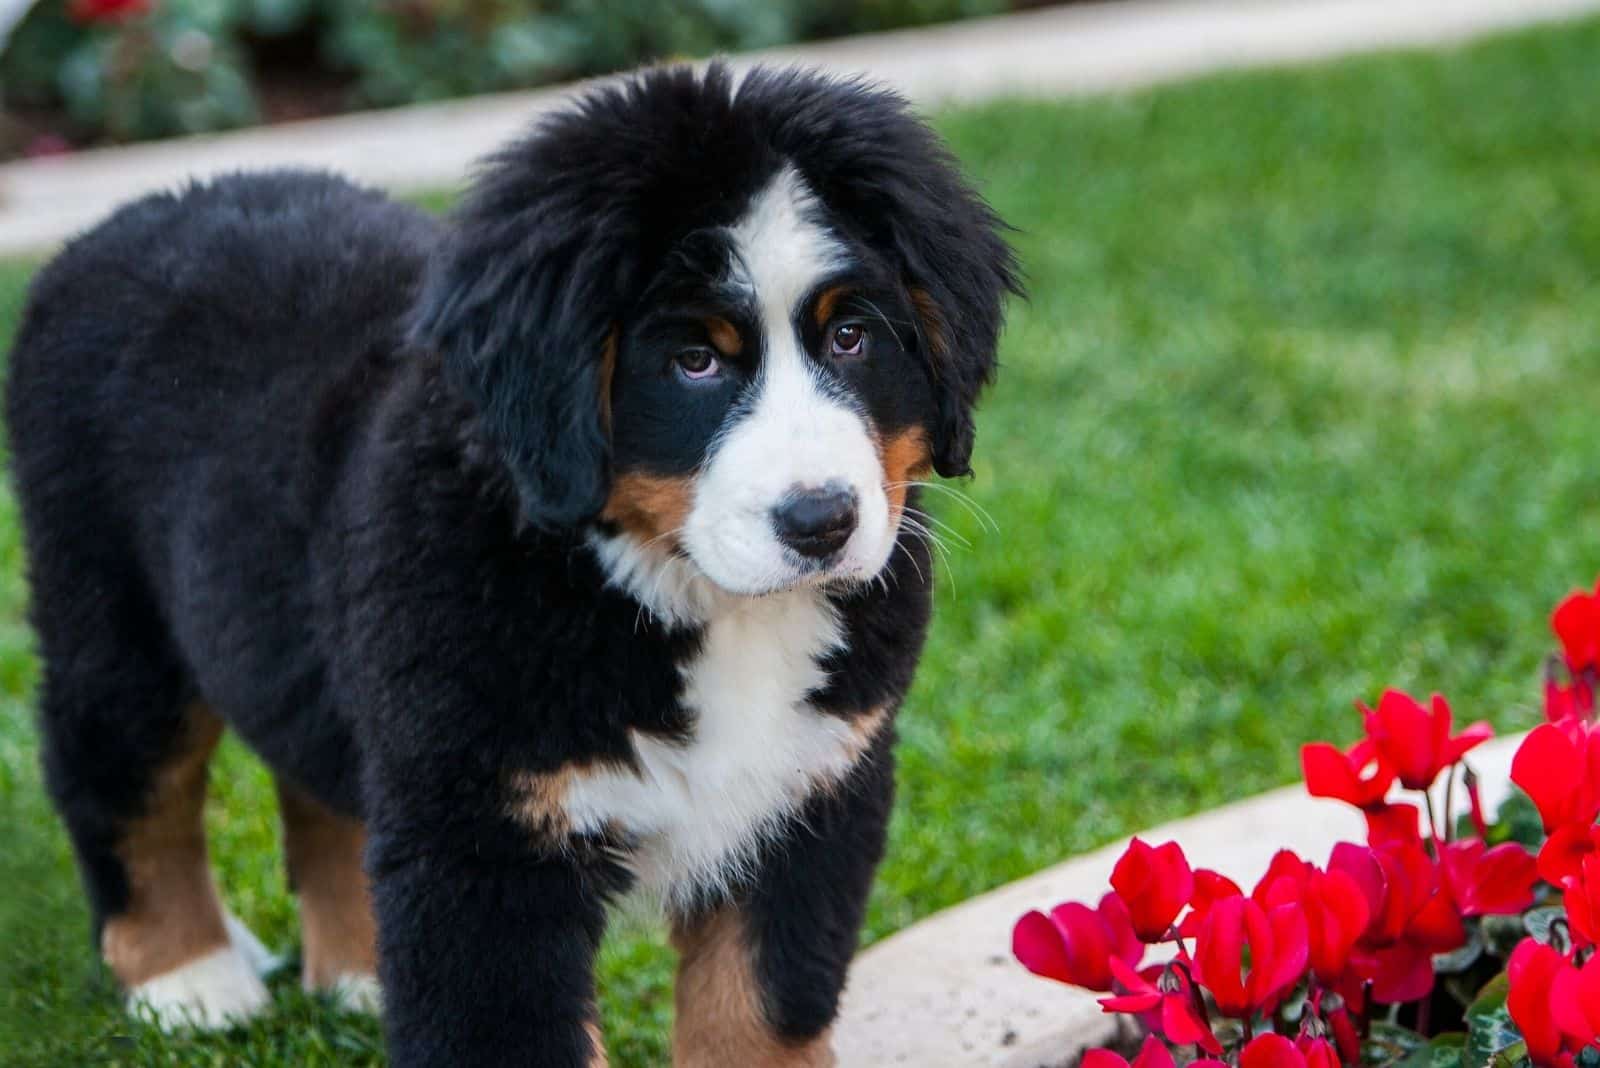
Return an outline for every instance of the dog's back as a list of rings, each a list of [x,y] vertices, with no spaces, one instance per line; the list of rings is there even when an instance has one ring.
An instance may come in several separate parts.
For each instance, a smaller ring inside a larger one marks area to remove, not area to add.
[[[216,942],[222,917],[205,880],[198,824],[205,758],[220,729],[212,712],[196,710],[199,693],[229,714],[264,755],[289,747],[318,756],[285,762],[309,769],[317,795],[356,804],[349,731],[321,701],[323,665],[309,629],[308,537],[353,427],[389,372],[435,225],[426,216],[325,175],[281,173],[235,177],[137,201],[71,245],[38,276],[11,358],[6,415],[29,555],[33,615],[45,667],[41,711],[47,775],[74,835],[96,914],[134,917],[103,934],[103,947],[130,986],[165,962],[143,960],[141,925],[171,924],[143,914],[129,866],[178,865],[188,873],[160,876],[166,885],[195,884],[179,897],[195,943]],[[260,997],[252,976],[235,966],[217,1011]],[[128,813],[142,813],[153,846],[130,855]]]

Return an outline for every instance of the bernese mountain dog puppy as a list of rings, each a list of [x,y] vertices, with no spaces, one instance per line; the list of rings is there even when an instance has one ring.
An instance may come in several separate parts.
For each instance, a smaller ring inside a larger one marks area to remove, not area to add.
[[[300,901],[305,986],[381,1005],[394,1066],[585,1065],[603,1062],[592,969],[609,902],[636,885],[660,895],[679,951],[675,1061],[695,1065],[821,1065],[891,809],[893,717],[912,679],[930,614],[932,566],[915,521],[920,479],[968,473],[975,401],[993,373],[1004,296],[1019,286],[1003,228],[932,133],[895,94],[807,72],[659,69],[594,90],[488,160],[458,213],[446,224],[328,175],[246,174],[135,202],[68,246],[38,277],[12,354],[7,409],[43,668],[40,718],[45,776],[81,864],[99,950],[136,1006],[166,1024],[223,1025],[263,1009],[265,950],[223,907],[208,867],[201,816],[209,758],[226,724],[277,778],[291,881]]]

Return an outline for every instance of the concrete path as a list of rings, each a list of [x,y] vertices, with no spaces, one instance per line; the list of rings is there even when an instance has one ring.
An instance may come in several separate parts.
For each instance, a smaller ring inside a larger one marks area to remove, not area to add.
[[[861,73],[896,87],[924,107],[1011,94],[1054,95],[1125,89],[1225,68],[1292,63],[1379,49],[1454,43],[1505,28],[1600,11],[1600,0],[1125,0],[1057,8],[917,30],[823,42],[736,57],[738,67],[758,62],[803,63],[843,73]],[[189,178],[249,168],[299,165],[327,168],[400,192],[459,186],[473,161],[521,130],[535,116],[561,102],[573,86],[295,123],[232,133],[0,165],[0,256],[46,249],[104,216],[111,208],[134,195],[176,186]]]
[[[1100,850],[1063,863],[941,912],[869,948],[854,963],[835,1040],[841,1068],[913,1065],[919,1068],[1056,1068],[1085,1047],[1105,1043],[1113,1033],[1116,1018],[1105,1016],[1092,994],[1033,976],[1010,956],[1010,936],[1015,919],[1031,908],[1045,911],[1066,900],[1096,903],[1109,888],[1109,874],[1127,843],[1121,840]],[[1151,844],[1178,840],[1193,865],[1218,870],[1248,890],[1266,870],[1274,853],[1287,847],[1314,863],[1324,864],[1334,842],[1365,841],[1365,819],[1354,809],[1338,802],[1311,798],[1296,785],[1140,833]],[[1487,742],[1467,758],[1481,779],[1484,801],[1492,813],[1508,792],[1510,763],[1523,734]],[[1466,812],[1464,792],[1459,793],[1452,811]]]

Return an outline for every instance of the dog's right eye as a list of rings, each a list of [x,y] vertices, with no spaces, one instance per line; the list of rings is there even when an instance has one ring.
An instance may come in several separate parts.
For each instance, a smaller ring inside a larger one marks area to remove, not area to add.
[[[719,360],[708,348],[691,348],[679,352],[674,359],[680,373],[688,380],[702,380],[714,377],[720,373],[721,368]]]

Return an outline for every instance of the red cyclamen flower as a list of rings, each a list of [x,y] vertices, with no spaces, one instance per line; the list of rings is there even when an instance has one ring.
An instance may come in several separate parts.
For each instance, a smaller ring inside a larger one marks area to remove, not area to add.
[[[1181,953],[1176,962],[1154,967],[1141,974],[1115,957],[1110,961],[1116,984],[1123,992],[1115,996],[1100,999],[1099,1003],[1107,1013],[1154,1014],[1149,1026],[1158,1030],[1171,1042],[1182,1045],[1196,1045],[1205,1052],[1221,1055],[1222,1047],[1196,1006],[1196,993],[1184,970],[1193,964]]]
[[[1171,1053],[1158,1037],[1150,1035],[1146,1039],[1131,1063],[1113,1051],[1105,1049],[1092,1049],[1085,1052],[1081,1060],[1081,1068],[1174,1068],[1174,1060]]]
[[[1135,836],[1115,866],[1110,879],[1113,888],[1127,905],[1135,931],[1144,942],[1153,943],[1166,940],[1179,913],[1189,903],[1194,887],[1193,874],[1180,846],[1173,841],[1154,848]]]
[[[1492,737],[1492,728],[1485,722],[1474,723],[1455,736],[1451,737],[1452,715],[1448,702],[1440,695],[1433,694],[1427,709],[1409,695],[1390,688],[1382,694],[1376,711],[1360,706],[1365,716],[1367,733],[1375,744],[1382,759],[1395,769],[1400,782],[1409,789],[1427,790],[1443,770],[1457,763],[1465,753]]]
[[[1441,856],[1441,867],[1446,883],[1461,914],[1467,916],[1519,914],[1533,904],[1534,888],[1538,875],[1534,858],[1521,843],[1509,842],[1490,849],[1481,839],[1467,839],[1443,845]]]
[[[1220,1012],[1242,1020],[1271,1009],[1305,972],[1309,955],[1306,917],[1292,904],[1267,910],[1251,899],[1239,897],[1219,900],[1212,907],[1197,936],[1195,952],[1196,978],[1211,994]]]
[[[1275,1033],[1265,1033],[1253,1039],[1241,1050],[1239,1058],[1240,1068],[1307,1068],[1307,1059],[1295,1043],[1283,1036]]]
[[[1561,724],[1544,724],[1531,731],[1521,744],[1513,759],[1510,779],[1526,792],[1539,811],[1547,834],[1565,825],[1590,826],[1600,812],[1600,732],[1593,732],[1582,722],[1568,721]]]
[[[1372,999],[1384,1003],[1412,1001],[1427,995],[1433,987],[1432,955],[1451,951],[1466,943],[1466,935],[1459,912],[1442,884],[1435,864],[1420,844],[1386,843],[1373,849],[1342,842],[1334,847],[1328,870],[1344,872],[1354,880],[1367,899],[1371,922],[1351,955],[1349,970],[1351,982],[1340,990],[1350,999],[1358,1002],[1362,985],[1370,981]]]
[[[1295,1041],[1296,1048],[1302,1055],[1308,1068],[1341,1068],[1339,1054],[1333,1043],[1324,1038],[1317,1038],[1303,1034]]]
[[[1348,873],[1339,871],[1324,872],[1286,850],[1274,856],[1268,871],[1254,890],[1252,898],[1265,909],[1288,905],[1299,909],[1305,917],[1310,965],[1319,980],[1326,984],[1335,983],[1344,973],[1351,951],[1368,926],[1371,918],[1366,897],[1361,887]]]
[[[1575,970],[1563,955],[1548,945],[1528,937],[1519,943],[1509,959],[1507,969],[1510,986],[1507,1008],[1527,1044],[1528,1054],[1535,1064],[1548,1068],[1571,1064],[1571,1057],[1564,1052],[1565,1041],[1555,1010],[1555,986],[1562,973]],[[1576,1014],[1576,1021],[1583,1021],[1581,1011]]]
[[[1094,991],[1111,991],[1113,984],[1110,961],[1114,959],[1136,968],[1144,950],[1133,929],[1125,904],[1114,892],[1104,895],[1097,910],[1076,902],[1063,903],[1052,909],[1049,917],[1032,910],[1017,921],[1013,933],[1013,955],[1034,974]]]
[[[1382,806],[1395,777],[1394,769],[1383,761],[1375,744],[1369,739],[1365,739],[1345,752],[1328,743],[1311,743],[1302,747],[1301,759],[1304,778],[1310,796],[1344,801],[1364,810]]]
[[[1592,668],[1600,669],[1600,582],[1593,593],[1581,590],[1575,591],[1562,601],[1552,613],[1551,625],[1561,643],[1564,658],[1570,671],[1575,675]]]
[[[1592,853],[1581,860],[1579,874],[1564,880],[1563,904],[1566,910],[1569,931],[1577,944],[1585,947],[1600,944],[1600,856]]]

